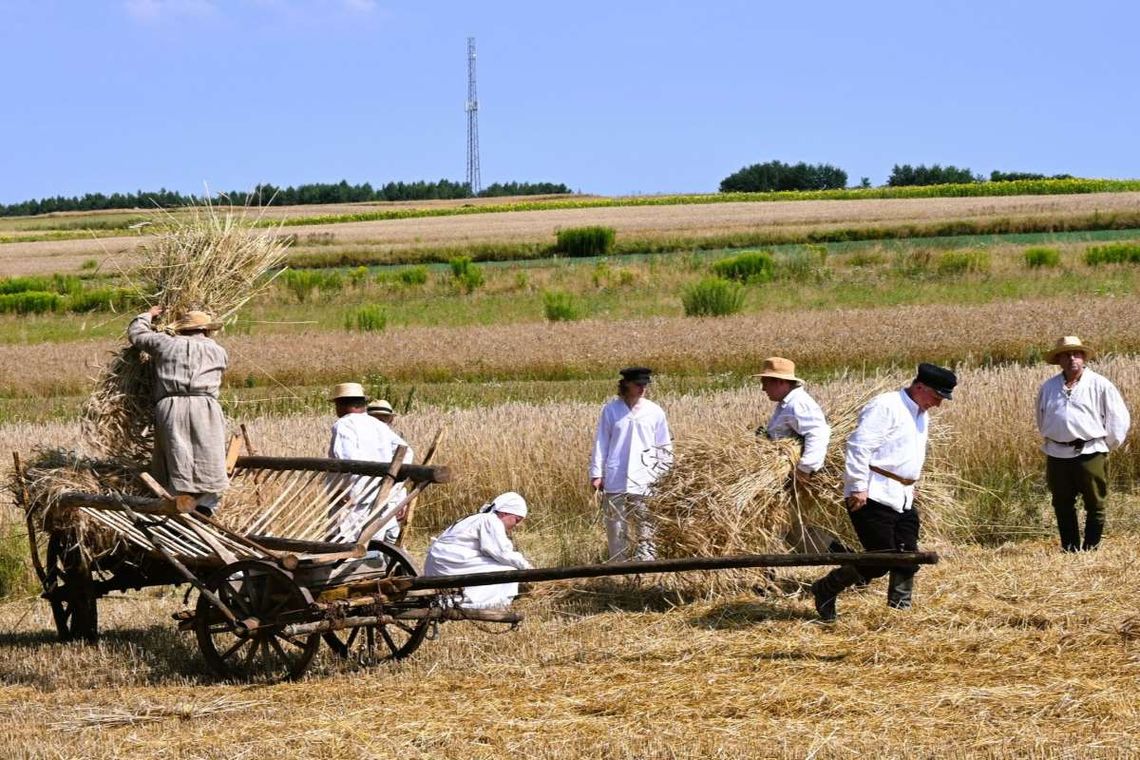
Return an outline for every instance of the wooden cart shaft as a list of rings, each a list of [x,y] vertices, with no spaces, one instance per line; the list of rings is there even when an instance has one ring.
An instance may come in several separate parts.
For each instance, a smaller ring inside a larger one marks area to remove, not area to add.
[[[917,565],[938,563],[940,557],[934,552],[846,552],[840,553],[796,554],[762,554],[620,562],[551,568],[542,568],[444,576],[423,576],[400,580],[409,589],[444,589],[518,582],[537,582],[613,576],[707,570],[740,569],[748,568],[844,565],[859,567],[912,567]]]

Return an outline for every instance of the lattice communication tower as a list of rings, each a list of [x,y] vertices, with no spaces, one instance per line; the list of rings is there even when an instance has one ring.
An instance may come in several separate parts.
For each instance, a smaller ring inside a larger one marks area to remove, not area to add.
[[[478,102],[476,90],[476,57],[475,38],[470,36],[467,40],[468,60],[468,92],[465,110],[467,114],[467,158],[466,181],[473,194],[478,194],[481,189],[479,154],[478,125]]]

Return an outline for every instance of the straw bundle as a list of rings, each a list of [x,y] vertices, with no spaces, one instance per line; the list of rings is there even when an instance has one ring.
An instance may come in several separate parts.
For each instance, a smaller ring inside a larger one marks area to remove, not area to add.
[[[797,485],[792,476],[802,448],[795,439],[771,440],[742,429],[742,425],[724,421],[712,422],[701,431],[693,431],[678,448],[674,465],[659,481],[649,507],[657,526],[657,551],[662,558],[798,551],[826,552],[834,538],[854,551],[861,547],[852,529],[843,502],[844,454],[848,437],[854,431],[860,411],[869,399],[887,388],[881,385],[868,390],[855,390],[833,397],[826,415],[833,431],[823,469],[813,475],[808,486]],[[946,427],[931,425],[931,451],[917,493],[925,541],[941,540],[945,518],[952,516],[955,505],[950,476],[937,452],[950,434]],[[691,593],[734,593],[772,576],[754,571],[718,572],[663,576],[664,585]]]
[[[72,491],[110,495],[124,494],[150,495],[138,478],[140,468],[122,460],[97,459],[60,448],[38,448],[33,450],[32,458],[23,468],[22,478],[14,471],[11,476],[9,487],[23,505],[34,525],[45,531],[57,532],[69,531],[91,559],[112,548],[118,539],[92,520],[84,519],[79,511],[55,509],[62,494]]]
[[[130,286],[149,304],[163,305],[172,321],[190,309],[208,312],[219,322],[232,322],[238,310],[272,281],[269,272],[282,266],[287,244],[273,229],[257,230],[243,213],[223,212],[209,205],[188,210],[184,215],[168,215],[166,228],[143,247],[143,264],[132,276]],[[96,388],[84,406],[82,418],[84,434],[101,453],[138,461],[148,461],[153,450],[153,378],[146,354],[126,345],[114,355],[97,380]]]

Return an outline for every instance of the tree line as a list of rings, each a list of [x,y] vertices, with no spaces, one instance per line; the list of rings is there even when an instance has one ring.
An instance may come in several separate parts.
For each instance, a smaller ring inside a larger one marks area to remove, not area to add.
[[[261,183],[249,191],[235,191],[217,194],[214,198],[236,205],[305,205],[360,202],[454,199],[516,195],[568,194],[572,191],[564,184],[547,182],[517,182],[493,183],[475,195],[467,183],[442,179],[438,181],[390,182],[376,189],[368,182],[353,185],[344,180],[338,183],[315,183],[284,187]],[[72,197],[57,196],[4,205],[0,203],[0,216],[27,216],[66,211],[84,211],[147,208],[174,208],[201,203],[203,198],[164,189],[156,191],[139,191],[132,193],[93,193]]]
[[[761,192],[839,189],[847,187],[848,174],[843,170],[829,164],[808,164],[803,162],[787,164],[776,160],[744,167],[720,181],[719,192]],[[954,166],[895,164],[886,184],[891,187],[985,182],[985,177],[968,169]],[[1072,175],[1065,174],[1051,175],[1023,172],[1006,172],[994,170],[987,181],[996,182],[1051,179],[1073,179]],[[864,177],[858,186],[870,187],[870,180]]]

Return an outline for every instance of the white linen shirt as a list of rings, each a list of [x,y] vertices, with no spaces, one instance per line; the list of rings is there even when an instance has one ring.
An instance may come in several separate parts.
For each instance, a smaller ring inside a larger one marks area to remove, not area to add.
[[[390,462],[398,446],[407,444],[388,425],[364,413],[348,413],[337,419],[333,426],[328,451],[329,458],[378,462]],[[345,540],[354,540],[363,527],[372,504],[368,495],[375,492],[375,477],[353,475],[348,493],[349,503],[342,517],[341,534]],[[389,508],[401,502],[406,494],[405,485],[401,482],[393,485],[385,505]],[[380,532],[385,532],[397,526],[394,516],[381,527]],[[403,462],[408,463],[412,462],[412,452],[409,446]],[[335,482],[335,478],[330,478],[330,482]]]
[[[847,441],[845,468],[845,495],[866,491],[869,499],[884,504],[901,513],[913,506],[914,485],[908,486],[869,470],[871,464],[905,479],[918,480],[924,463],[928,437],[928,417],[908,395],[904,390],[877,395],[860,412],[856,428]]]
[[[798,436],[803,439],[803,451],[797,468],[806,473],[814,473],[823,467],[831,434],[831,429],[819,404],[801,387],[797,385],[777,405],[766,427],[769,438],[773,440]]]
[[[605,493],[649,494],[653,483],[672,465],[672,440],[665,414],[661,407],[646,398],[641,398],[632,409],[619,396],[602,407],[589,466],[589,479],[602,478]]]
[[[1122,445],[1130,427],[1130,414],[1119,391],[1107,378],[1085,367],[1079,380],[1069,393],[1065,393],[1063,372],[1051,377],[1040,388],[1037,399],[1036,412],[1037,427],[1044,439],[1042,449],[1048,456],[1058,458],[1074,458],[1082,454],[1107,453]],[[1079,439],[1087,442],[1080,448],[1064,443]]]

